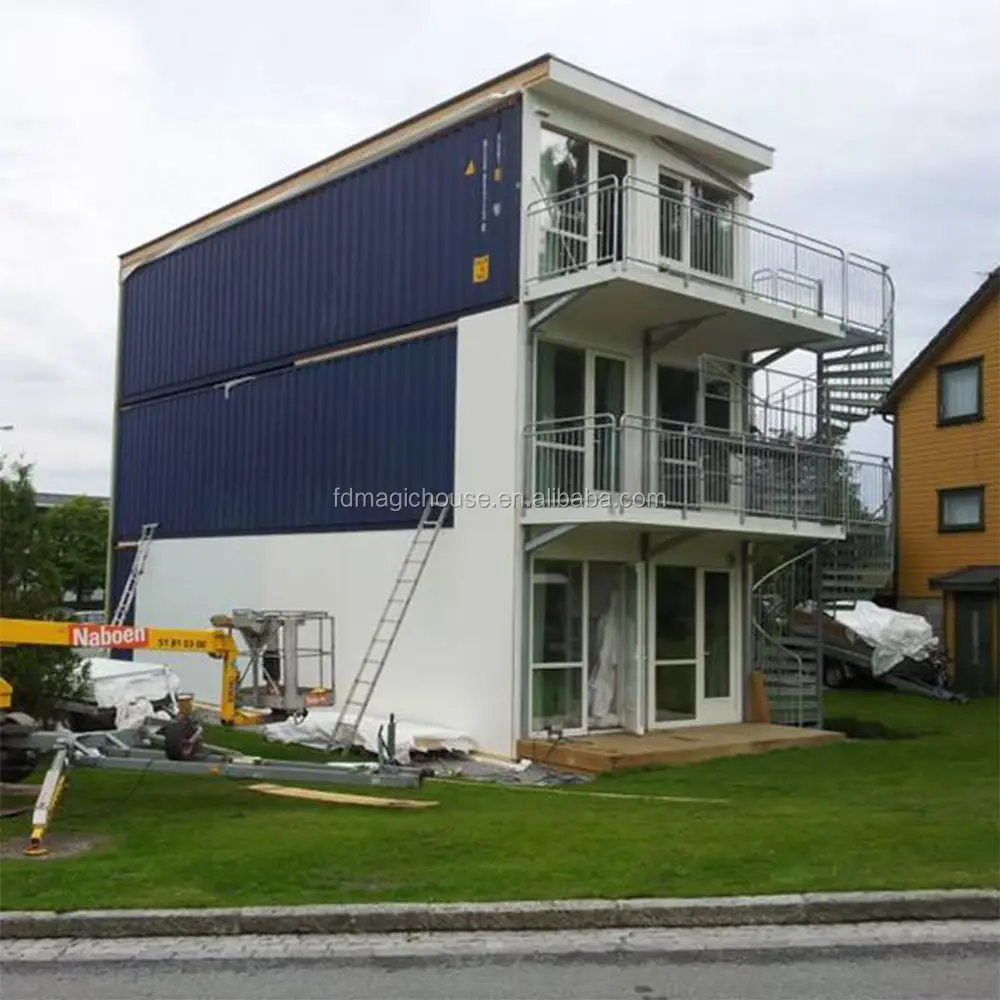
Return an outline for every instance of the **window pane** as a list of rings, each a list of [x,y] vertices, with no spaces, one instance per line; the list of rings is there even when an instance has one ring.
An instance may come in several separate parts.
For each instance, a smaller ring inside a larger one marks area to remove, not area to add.
[[[537,355],[537,420],[544,421],[582,417],[585,411],[586,355],[583,350],[561,346],[545,341],[539,341]]]
[[[534,668],[532,679],[532,729],[537,732],[543,731],[549,726],[570,729],[582,729],[582,667],[565,668]]]
[[[979,410],[979,378],[978,367],[971,366],[942,372],[940,384],[940,415],[942,419],[953,419],[966,416],[975,416]]]
[[[533,663],[582,663],[583,626],[582,609],[582,567],[580,563],[549,560],[535,561],[533,576]]]
[[[584,351],[559,346],[543,341],[538,344],[537,361],[537,419],[539,423],[535,431],[535,489],[547,494],[547,503],[560,502],[561,496],[567,499],[582,493],[585,462],[585,436],[580,422],[585,410],[586,356]]]
[[[541,246],[541,274],[555,274],[571,271],[586,264],[588,248],[588,195],[589,145],[585,141],[559,134],[543,127],[541,131],[541,145],[539,169],[539,183],[548,201]]]
[[[659,252],[661,257],[678,261],[682,260],[683,218],[683,181],[661,172],[659,176]]]
[[[691,266],[699,270],[723,277],[732,278],[734,274],[734,235],[732,213],[735,203],[734,197],[726,191],[704,184],[693,184],[694,202],[692,210],[691,231]]]
[[[657,664],[655,668],[655,718],[657,722],[668,722],[694,719],[696,715],[696,664]]]
[[[981,502],[981,495],[977,492],[955,493],[943,496],[943,523],[949,527],[966,527],[979,525],[982,519]]]
[[[706,572],[704,576],[705,624],[705,647],[704,694],[706,698],[726,698],[730,696],[730,574],[726,572]]]
[[[689,567],[656,566],[655,657],[658,661],[671,660],[694,659],[696,654],[696,569]]]

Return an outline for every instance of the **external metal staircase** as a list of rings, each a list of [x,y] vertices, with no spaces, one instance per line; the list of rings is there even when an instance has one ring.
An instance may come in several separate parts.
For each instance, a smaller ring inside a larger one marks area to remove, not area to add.
[[[892,353],[891,342],[865,344],[842,350],[828,352],[819,356],[819,384],[823,387],[827,417],[832,435],[838,438],[845,437],[853,424],[867,420],[882,401],[892,381]]]
[[[342,706],[333,732],[332,743],[336,746],[346,748],[355,745],[359,727],[368,709],[378,681],[381,676],[405,616],[439,534],[451,507],[447,504],[438,507],[432,500],[424,510],[360,666]]]
[[[871,600],[890,585],[893,563],[892,501],[891,470],[887,461],[881,470],[886,481],[880,485],[880,503],[873,509],[867,508],[848,482],[844,508],[845,539],[813,546],[792,556],[756,581],[752,593],[752,653],[754,667],[762,672],[774,723],[805,726],[822,724],[823,644],[822,629],[827,615],[855,607],[859,601]],[[822,353],[817,358],[815,440],[837,445],[843,442],[853,425],[871,418],[891,386],[893,365],[892,308],[890,303],[881,332],[856,338],[852,346]]]

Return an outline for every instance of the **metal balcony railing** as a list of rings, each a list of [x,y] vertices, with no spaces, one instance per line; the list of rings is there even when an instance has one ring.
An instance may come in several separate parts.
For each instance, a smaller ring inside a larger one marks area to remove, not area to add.
[[[536,507],[595,506],[614,501],[622,506],[727,512],[740,517],[753,516],[834,525],[881,525],[886,520],[891,489],[891,470],[887,458],[845,453],[835,447],[803,441],[786,441],[633,415],[592,417],[542,421],[527,427],[525,433],[530,480],[529,504]]]
[[[525,208],[526,280],[529,285],[594,268],[639,266],[732,290],[737,301],[748,295],[805,314],[829,319],[843,326],[890,337],[895,295],[887,266],[813,238],[737,212],[725,203],[690,198],[671,188],[630,175],[621,180],[612,175],[533,202]]]

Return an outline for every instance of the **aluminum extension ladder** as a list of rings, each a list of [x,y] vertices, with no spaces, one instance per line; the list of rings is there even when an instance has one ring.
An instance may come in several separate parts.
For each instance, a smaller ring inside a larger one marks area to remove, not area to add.
[[[429,557],[451,506],[437,506],[431,501],[425,508],[360,667],[341,709],[333,734],[333,744],[340,747],[350,747],[354,745],[359,726],[365,714]]]
[[[156,528],[158,523],[143,524],[135,557],[128,577],[123,588],[119,601],[109,624],[115,626],[121,626],[130,609],[135,597],[139,578],[142,574]]]

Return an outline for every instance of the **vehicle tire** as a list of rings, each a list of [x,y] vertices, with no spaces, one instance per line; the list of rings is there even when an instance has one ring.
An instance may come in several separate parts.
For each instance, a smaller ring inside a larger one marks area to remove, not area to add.
[[[165,754],[168,759],[176,761],[188,761],[197,757],[201,750],[200,727],[188,716],[183,716],[165,725],[162,731]]]
[[[848,679],[847,672],[842,663],[835,661],[827,661],[824,665],[824,683],[826,687],[833,689],[838,689],[845,686]]]
[[[18,784],[28,779],[35,770],[38,762],[37,754],[32,751],[21,750],[17,751],[0,751],[0,783],[7,784]]]

